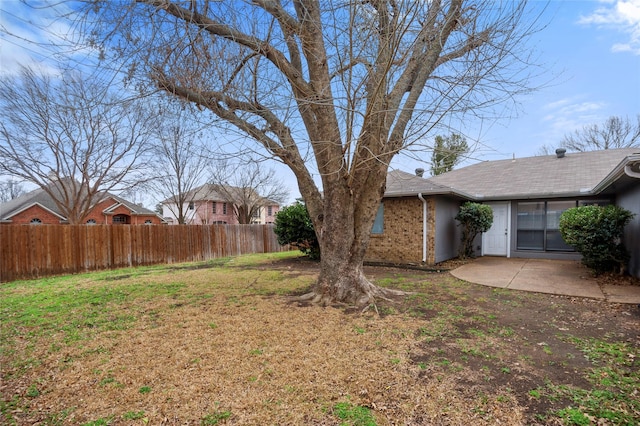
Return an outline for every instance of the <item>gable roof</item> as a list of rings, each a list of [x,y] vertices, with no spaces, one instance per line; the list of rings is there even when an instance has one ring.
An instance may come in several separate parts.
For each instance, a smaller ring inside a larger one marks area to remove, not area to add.
[[[5,203],[0,203],[0,222],[10,222],[12,217],[34,205],[38,205],[61,218],[64,222],[66,218],[57,206],[52,197],[42,188],[38,188]],[[156,215],[156,213],[150,210],[112,194],[105,192],[101,192],[97,194],[97,203],[110,199],[114,199],[114,205],[123,205],[129,209],[132,215]],[[64,180],[50,184],[54,188],[62,182],[64,185]],[[114,206],[109,205],[105,211]]]
[[[61,220],[65,220],[64,216],[60,214],[59,210],[49,195],[42,189],[38,187],[38,189],[25,193],[5,203],[0,203],[0,222],[10,221],[10,218],[35,205],[39,205],[44,209],[58,216]]]
[[[475,164],[426,179],[433,184],[451,188],[455,193],[468,194],[470,199],[478,200],[489,199],[497,200],[537,198],[571,197],[576,196],[595,195],[606,189],[616,178],[623,177],[622,171],[627,163],[640,159],[640,148],[625,148],[599,151],[567,153],[563,159],[553,155],[530,157],[508,160],[486,161]]]

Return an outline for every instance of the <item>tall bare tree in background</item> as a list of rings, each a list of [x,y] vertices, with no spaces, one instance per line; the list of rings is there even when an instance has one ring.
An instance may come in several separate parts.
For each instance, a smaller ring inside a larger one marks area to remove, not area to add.
[[[0,203],[6,202],[18,197],[26,192],[22,184],[15,180],[10,178],[0,183]]]
[[[498,105],[503,112],[518,93],[530,90],[529,77],[533,66],[525,41],[538,27],[537,16],[528,16],[527,2],[497,2],[493,0],[373,1],[368,2],[296,0],[288,2],[269,0],[246,2],[143,0],[135,2],[92,2],[80,26],[86,30],[93,47],[100,41],[102,51],[128,63],[130,77],[146,79],[172,95],[188,100],[254,140],[258,151],[271,155],[289,167],[295,175],[318,236],[322,255],[320,277],[307,297],[317,303],[345,302],[363,306],[391,293],[372,284],[364,275],[362,266],[376,212],[384,192],[388,165],[397,153],[415,144],[452,115],[481,117],[495,113],[490,107]]]
[[[137,100],[125,100],[112,94],[107,85],[97,80],[89,80],[77,73],[63,73],[58,76],[46,75],[25,67],[18,77],[7,76],[0,78],[0,111],[3,118],[0,124],[0,171],[37,185],[48,194],[71,223],[81,223],[103,192],[126,188],[130,185],[127,179],[138,181],[140,177],[136,175],[149,133],[149,115]]]
[[[637,114],[635,124],[629,118],[625,118],[614,116],[609,117],[605,122],[600,125],[596,124],[585,126],[581,129],[564,136],[560,145],[570,151],[590,151],[612,149],[634,147],[640,147],[640,114]]]
[[[233,206],[234,214],[240,224],[248,224],[252,222],[252,218],[259,216],[260,210],[270,205],[276,204],[280,205],[286,202],[289,192],[282,181],[277,178],[275,169],[264,169],[262,162],[250,159],[246,159],[237,164],[227,161],[219,161],[211,168],[210,183],[214,184],[217,192],[223,196],[226,202]]]
[[[582,126],[582,128],[564,136],[558,147],[552,147],[548,145],[541,146],[536,153],[536,155],[552,155],[556,148],[564,148],[569,151],[578,152],[623,148],[640,147],[640,114],[637,114],[635,124],[628,117],[624,118],[616,116],[609,117],[602,125],[594,124]]]
[[[150,146],[152,159],[149,163],[151,170],[150,174],[153,178],[148,181],[146,188],[150,190],[157,199],[171,201],[164,204],[171,212],[179,224],[186,224],[189,204],[192,200],[193,190],[204,182],[207,176],[209,161],[205,146],[204,135],[204,129],[193,120],[189,106],[185,106],[178,103],[166,103],[162,102],[160,110],[158,124],[154,131],[154,139]]]

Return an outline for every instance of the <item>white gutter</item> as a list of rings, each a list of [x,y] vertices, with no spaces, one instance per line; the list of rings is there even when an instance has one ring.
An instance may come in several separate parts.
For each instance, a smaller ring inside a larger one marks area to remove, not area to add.
[[[422,201],[423,205],[423,253],[422,262],[426,264],[427,258],[427,200],[423,198],[422,193],[418,193],[418,198]]]
[[[638,161],[634,163],[630,163],[626,165],[624,170],[626,175],[630,177],[636,178],[640,178],[640,161]],[[639,170],[637,171],[634,170]]]
[[[640,167],[636,164],[640,163],[640,154],[632,154],[624,159],[599,183],[592,189],[592,194],[597,194],[604,190],[618,179],[626,174],[628,176],[634,178],[640,178],[640,173],[635,169],[640,170]]]

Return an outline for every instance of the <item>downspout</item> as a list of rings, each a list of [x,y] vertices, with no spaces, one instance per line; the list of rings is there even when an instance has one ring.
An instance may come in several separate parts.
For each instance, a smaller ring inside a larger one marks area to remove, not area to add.
[[[422,193],[418,193],[418,198],[422,201],[423,205],[423,233],[422,231],[423,237],[423,250],[422,263],[426,263],[427,259],[427,200],[423,198]]]

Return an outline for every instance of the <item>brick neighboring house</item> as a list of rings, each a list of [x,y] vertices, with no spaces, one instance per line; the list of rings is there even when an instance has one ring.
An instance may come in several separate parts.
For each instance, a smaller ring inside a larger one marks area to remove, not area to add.
[[[460,229],[455,218],[461,204],[467,200],[491,205],[495,219],[490,230],[478,237],[474,243],[478,255],[530,258],[563,259],[580,259],[581,255],[565,244],[559,233],[558,222],[561,213],[571,207],[593,204],[603,205],[612,204],[619,205],[635,214],[634,220],[624,230],[624,243],[631,255],[628,269],[630,274],[640,278],[640,148],[626,148],[609,150],[552,155],[482,162],[426,179],[400,170],[388,173],[386,191],[373,227],[367,260],[431,265],[456,257],[460,243]]]
[[[40,188],[0,205],[0,224],[69,224],[67,219],[47,192]],[[95,196],[99,201],[93,206],[84,220],[86,224],[162,224],[163,220],[155,212],[135,204],[115,195],[105,192],[101,192]],[[50,185],[57,185],[57,182]]]
[[[213,184],[205,184],[186,193],[183,208],[186,224],[239,224],[237,211],[244,205],[249,205],[248,208],[258,206],[251,218],[251,224],[274,224],[276,213],[281,209],[277,202],[264,198],[251,189],[228,186],[223,187]],[[178,224],[178,214],[177,204],[173,196],[161,202],[163,218],[170,224]]]

